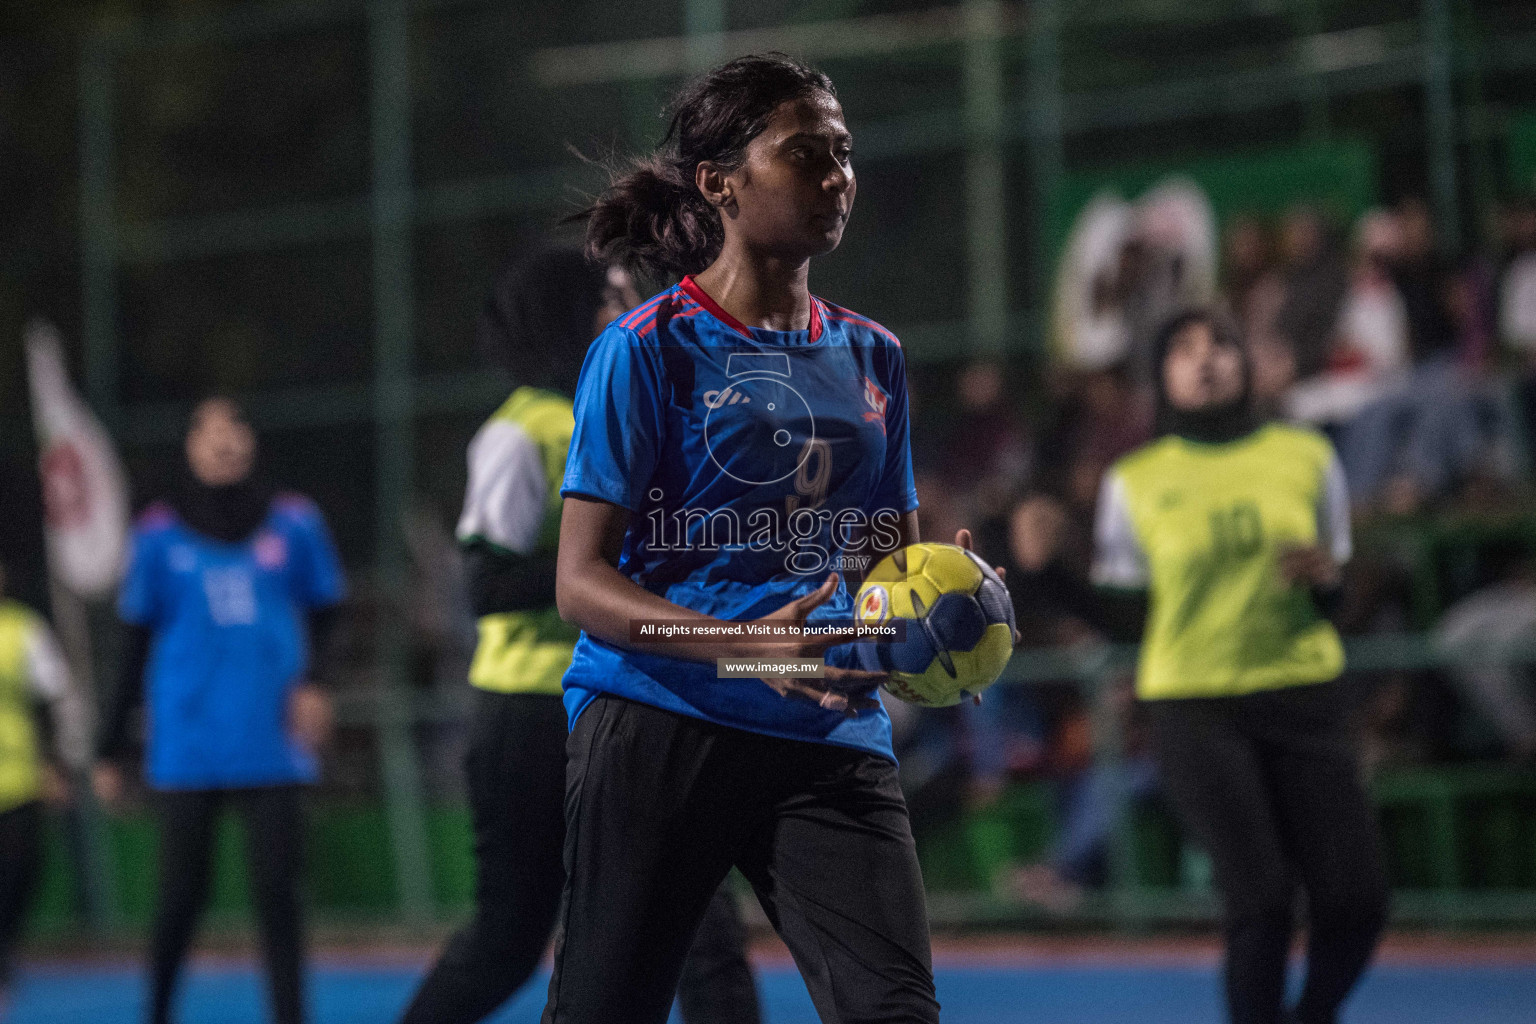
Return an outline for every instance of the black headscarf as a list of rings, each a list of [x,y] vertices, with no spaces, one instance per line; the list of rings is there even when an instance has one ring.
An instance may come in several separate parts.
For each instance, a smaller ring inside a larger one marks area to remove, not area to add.
[[[1179,313],[1164,323],[1155,336],[1153,349],[1154,383],[1156,399],[1156,432],[1160,435],[1172,434],[1202,443],[1224,443],[1246,436],[1261,424],[1253,408],[1251,361],[1236,324],[1225,314],[1216,310],[1198,308]],[[1210,327],[1218,344],[1232,347],[1239,353],[1242,370],[1242,390],[1231,403],[1199,410],[1182,410],[1174,406],[1167,396],[1164,375],[1164,365],[1174,338],[1189,326],[1203,323]]]
[[[271,508],[273,489],[255,464],[245,478],[233,484],[213,486],[200,482],[184,460],[181,470],[168,500],[183,523],[198,533],[224,543],[240,543],[251,537],[267,518]],[[243,411],[237,403],[219,396],[225,401],[244,419]]]
[[[486,356],[509,372],[518,384],[545,388],[568,396],[573,395],[585,353],[595,335],[595,318],[603,302],[607,269],[589,261],[577,249],[542,249],[509,266],[498,278],[482,310],[477,327],[478,344]]]

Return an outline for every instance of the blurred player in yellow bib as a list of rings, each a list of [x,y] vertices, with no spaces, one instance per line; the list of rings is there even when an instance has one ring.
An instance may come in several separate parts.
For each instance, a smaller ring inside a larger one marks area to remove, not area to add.
[[[1160,333],[1156,347],[1160,437],[1113,465],[1102,486],[1096,530],[1094,580],[1102,587],[1146,592],[1149,602],[1136,691],[1146,705],[1164,788],[1187,830],[1212,857],[1225,915],[1227,1003],[1232,1024],[1329,1024],[1369,961],[1386,918],[1387,894],[1373,814],[1361,784],[1345,695],[1336,680],[1345,666],[1341,640],[1324,611],[1337,597],[1341,567],[1350,557],[1349,506],[1342,470],[1329,442],[1314,431],[1257,420],[1251,411],[1248,359],[1233,326],[1222,316],[1198,310],[1173,319]],[[1310,934],[1305,988],[1289,1016],[1283,1004],[1297,883],[1305,893]]]
[[[42,801],[50,788],[62,788],[42,755],[35,714],[38,704],[48,705],[60,766],[77,777],[90,763],[90,716],[87,702],[72,681],[66,661],[43,619],[23,604],[6,598],[4,572],[0,567],[0,1019],[6,1015],[11,978],[12,958],[27,906],[41,867],[43,814]]]
[[[478,321],[479,346],[521,384],[477,433],[468,450],[468,485],[458,530],[480,637],[468,677],[476,692],[465,769],[474,836],[476,880],[474,917],[454,934],[414,995],[399,1024],[471,1024],[488,1018],[535,974],[553,931],[565,878],[566,717],[561,684],[578,632],[561,620],[554,605],[556,544],[562,503],[559,493],[574,425],[571,397],[586,348],[593,337],[638,301],[628,273],[586,261],[576,250],[546,249],[527,254],[499,277]],[[676,990],[684,1024],[758,1024],[761,1013],[738,910],[727,886],[718,887],[695,933]]]

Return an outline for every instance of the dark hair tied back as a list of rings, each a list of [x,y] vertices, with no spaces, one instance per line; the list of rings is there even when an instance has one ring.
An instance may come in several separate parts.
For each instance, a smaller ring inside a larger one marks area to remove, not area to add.
[[[587,219],[586,252],[589,258],[606,263],[620,263],[655,277],[698,273],[719,255],[724,236],[719,212],[701,194],[695,184],[696,167],[709,160],[730,171],[742,163],[748,144],[766,128],[772,114],[781,104],[819,91],[836,95],[828,76],[779,52],[741,57],[712,69],[688,83],[672,101],[670,126],[655,154],[638,159],[614,174],[608,188],[579,217]]]

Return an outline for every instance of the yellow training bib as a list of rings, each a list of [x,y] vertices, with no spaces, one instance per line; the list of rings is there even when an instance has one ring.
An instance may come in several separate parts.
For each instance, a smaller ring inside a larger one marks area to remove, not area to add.
[[[478,642],[469,673],[469,682],[478,688],[503,693],[562,694],[562,676],[569,666],[578,630],[561,620],[556,609],[550,608],[483,615],[478,621]],[[526,386],[516,390],[488,423],[514,427],[537,451],[544,482],[544,502],[533,514],[538,520],[534,549],[543,553],[557,548],[562,504],[559,492],[574,426],[572,400],[556,393]],[[482,458],[497,459],[497,449],[480,453]],[[490,542],[485,536],[469,536],[460,540]],[[481,467],[492,474],[498,467]]]
[[[1145,699],[1227,696],[1334,679],[1344,668],[1344,651],[1336,630],[1318,611],[1306,585],[1288,585],[1278,572],[1277,557],[1288,547],[1320,543],[1319,511],[1333,452],[1327,440],[1313,431],[1272,423],[1239,440],[1222,444],[1204,444],[1167,436],[1125,457],[1110,472],[1117,475],[1130,523],[1144,557],[1150,588],[1150,613],[1141,653],[1137,692]]]
[[[8,811],[36,799],[40,788],[38,743],[34,712],[34,701],[27,660],[27,651],[31,635],[38,622],[35,614],[18,602],[0,601],[0,812]]]

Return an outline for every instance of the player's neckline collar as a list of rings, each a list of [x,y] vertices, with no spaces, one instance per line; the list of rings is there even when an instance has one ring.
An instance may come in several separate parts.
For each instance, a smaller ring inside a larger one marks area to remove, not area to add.
[[[679,284],[678,288],[703,307],[708,312],[728,327],[748,338],[753,338],[753,330],[742,323],[728,312],[700,287],[691,275],[686,275]],[[819,301],[811,295],[810,305],[809,339],[812,343],[819,341],[824,327]],[[779,332],[773,331],[769,333],[799,333],[795,331]]]

